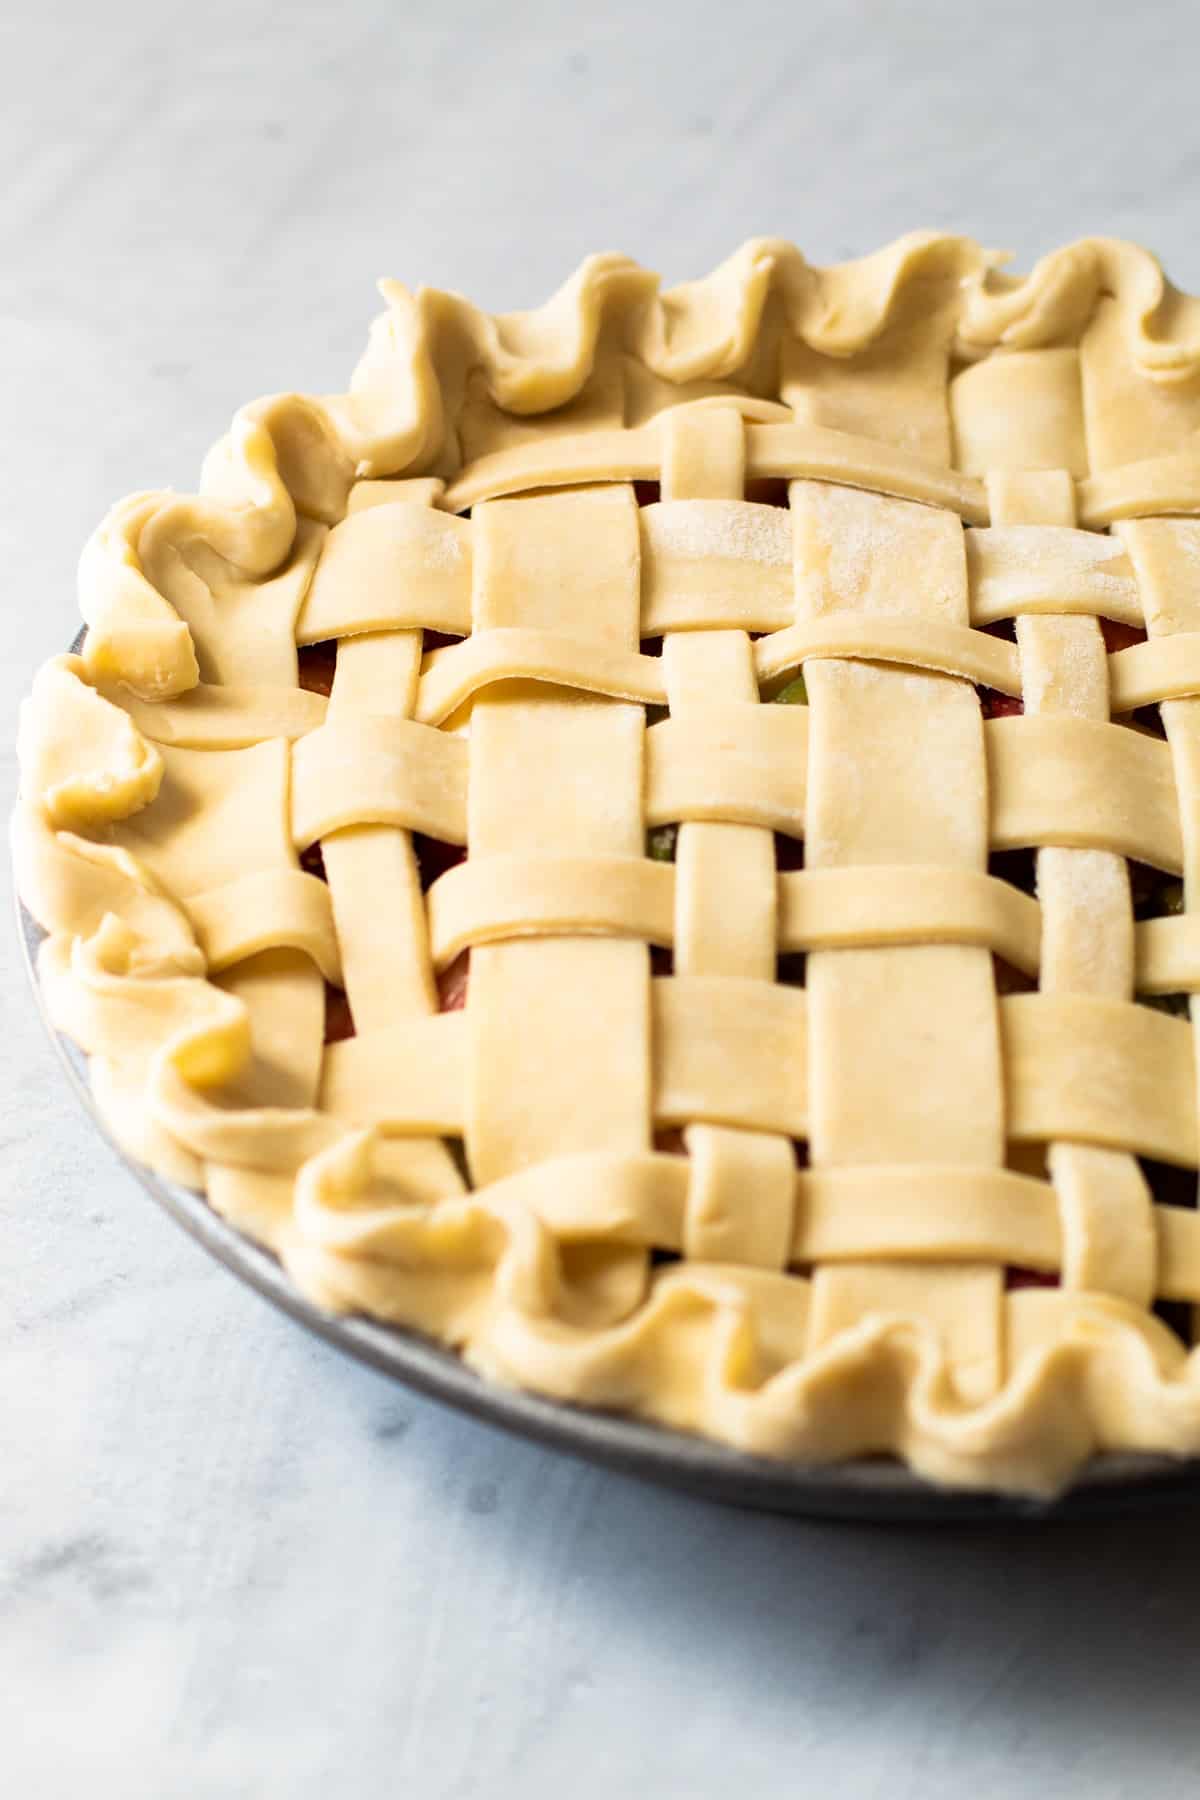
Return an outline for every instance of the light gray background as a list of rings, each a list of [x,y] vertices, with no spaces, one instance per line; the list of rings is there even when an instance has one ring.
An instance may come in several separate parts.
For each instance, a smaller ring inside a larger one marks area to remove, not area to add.
[[[92,1135],[65,1086],[29,1004],[11,932],[0,922],[4,999],[0,1067],[0,1785],[17,1800],[91,1793],[125,1800],[257,1796],[724,1796],[1172,1796],[1196,1789],[1200,1534],[1193,1520],[978,1534],[834,1528],[739,1515],[638,1487],[452,1416],[309,1342],[161,1218]],[[1196,82],[1200,21],[1193,4],[721,4],[369,5],[364,2],[56,4],[10,8],[0,29],[0,363],[4,625],[0,759],[11,790],[16,702],[36,664],[73,635],[76,552],[107,503],[133,488],[193,485],[201,456],[238,404],[264,390],[341,388],[361,346],[378,274],[460,288],[493,309],[538,303],[591,249],[625,249],[677,280],[706,270],[751,232],[791,235],[818,261],[866,251],[915,224],[957,227],[1030,260],[1071,235],[1109,231],[1149,240],[1182,284],[1200,288]]]

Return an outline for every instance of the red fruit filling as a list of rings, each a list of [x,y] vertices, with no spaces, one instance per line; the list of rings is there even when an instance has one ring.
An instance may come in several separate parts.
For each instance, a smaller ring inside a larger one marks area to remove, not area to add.
[[[470,950],[464,950],[437,976],[437,983],[440,1011],[449,1012],[463,1009],[466,1005],[469,976]]]
[[[1022,715],[1024,710],[1023,702],[1021,698],[1003,694],[987,687],[979,689],[982,711],[985,719],[989,719]]]
[[[321,845],[319,841],[314,843],[300,853],[299,859],[301,867],[305,872],[316,877],[323,882],[327,881],[327,877]]]
[[[1020,1266],[1008,1266],[1005,1271],[1005,1288],[1011,1290],[1030,1288],[1055,1288],[1059,1286],[1058,1275]]]
[[[422,890],[427,891],[441,875],[464,861],[467,853],[464,847],[448,843],[415,831],[412,835],[412,842],[418,865]]]
[[[1131,626],[1118,621],[1103,618],[1099,620],[1106,651],[1111,654],[1146,641],[1147,633],[1142,626]]]
[[[328,1044],[346,1040],[355,1036],[355,1028],[348,1000],[344,991],[326,982],[325,987],[325,1015],[324,1042]]]
[[[298,653],[299,684],[302,689],[328,697],[331,692],[336,665],[337,640],[327,640],[299,648]]]

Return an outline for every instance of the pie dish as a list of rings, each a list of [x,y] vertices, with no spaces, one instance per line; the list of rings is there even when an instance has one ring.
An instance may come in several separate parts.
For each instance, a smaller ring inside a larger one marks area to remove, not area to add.
[[[81,559],[84,645],[41,670],[23,714],[14,844],[20,894],[45,931],[38,976],[53,1022],[88,1054],[94,1100],[127,1152],[271,1250],[310,1301],[429,1333],[495,1381],[707,1435],[757,1455],[813,1464],[888,1452],[933,1482],[1047,1495],[1096,1450],[1200,1453],[1200,1376],[1190,1322],[1200,1291],[1195,1003],[1200,968],[1200,515],[1200,303],[1173,291],[1148,253],[1108,239],[1073,244],[1017,279],[971,241],[925,232],[857,262],[821,271],[783,241],[753,240],[706,280],[669,290],[624,258],[593,257],[541,311],[490,318],[457,296],[383,285],[387,306],[346,396],[277,396],[246,407],[206,461],[198,497],[140,493],[112,510]]]

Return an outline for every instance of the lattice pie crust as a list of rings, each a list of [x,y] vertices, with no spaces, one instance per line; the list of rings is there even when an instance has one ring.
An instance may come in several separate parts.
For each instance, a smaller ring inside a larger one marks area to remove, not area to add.
[[[1096,1448],[1200,1449],[1200,1364],[1188,1321],[1200,1294],[1196,1026],[1200,1015],[1200,668],[1200,452],[1200,310],[1130,244],[1083,241],[1013,279],[971,241],[918,233],[861,262],[818,271],[783,241],[753,240],[708,279],[660,293],[655,276],[614,255],[590,259],[543,310],[492,319],[456,296],[384,284],[387,309],[345,397],[276,396],[247,407],[205,463],[199,497],[140,493],[111,511],[81,561],[85,648],[42,669],[24,713],[15,844],[20,892],[46,931],[40,976],[56,1022],[89,1053],[95,1095],[123,1145],[274,1249],[309,1296],[436,1334],[492,1378],[709,1434],[760,1454],[809,1460],[893,1451],[933,1480],[1049,1491]],[[337,643],[329,698],[301,680],[297,646]],[[1174,900],[1135,922],[1135,899],[1177,877]]]

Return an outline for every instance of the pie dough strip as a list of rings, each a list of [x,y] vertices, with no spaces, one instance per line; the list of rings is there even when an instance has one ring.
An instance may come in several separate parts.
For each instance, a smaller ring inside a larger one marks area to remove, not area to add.
[[[1114,654],[1108,659],[1113,712],[1123,713],[1148,704],[1200,695],[1200,630],[1153,638]]]
[[[618,699],[661,706],[666,699],[660,659],[611,645],[590,645],[584,632],[575,636],[555,626],[541,629],[505,628],[478,629],[463,643],[434,652],[423,671],[416,716],[426,726],[444,722],[469,700],[490,686],[516,680],[533,681]]]
[[[434,1000],[418,874],[406,834],[369,823],[338,831],[318,818],[328,888],[320,887],[345,954],[321,973],[345,985],[356,1029],[365,1031],[398,1013],[432,1010]],[[319,805],[321,771],[341,754],[375,750],[378,764],[395,741],[386,737],[389,724],[403,729],[414,698],[422,641],[420,630],[359,638],[340,649],[318,758],[293,755],[292,799],[304,791]],[[293,1165],[250,1169],[243,1154],[229,1158],[236,1166],[211,1168],[208,1182],[211,1201],[223,1213],[252,1231],[277,1215],[290,1216]],[[426,509],[437,490],[422,484],[391,484],[385,494],[370,483],[351,493],[349,524],[411,497],[417,504],[404,508],[406,515]],[[423,1193],[460,1192],[462,1182],[445,1148],[437,1141],[419,1140],[411,1145],[411,1159],[420,1166]],[[314,577],[329,597],[341,581],[357,581],[362,568],[335,548],[333,568],[324,567],[334,534],[330,534]],[[304,1090],[277,1096],[305,1108],[319,1104],[318,1083],[323,1073],[320,1053]],[[427,761],[446,761],[425,737],[414,752]],[[325,996],[317,991],[317,1045],[323,1036]],[[304,1144],[310,1127],[299,1116],[294,1119],[295,1140]],[[269,1091],[246,1096],[251,1103],[277,1098]],[[327,1139],[316,1137],[311,1143],[317,1152]],[[264,1123],[265,1142],[275,1127]],[[275,1239],[282,1247],[287,1227]]]
[[[1133,1152],[1185,1167],[1195,1167],[1200,1157],[1197,1133],[1196,1070],[1189,1024],[1131,1002],[1066,993],[1012,994],[999,1001],[1009,1095],[1009,1133],[1016,1142],[1047,1142],[1073,1139]]]
[[[931,463],[881,439],[801,424],[747,426],[747,472],[748,476],[810,480],[843,485],[956,512],[965,523],[980,525],[988,523],[986,495],[982,484],[938,463]]]
[[[152,703],[140,700],[127,690],[110,690],[106,696],[125,709],[148,741],[186,748],[217,750],[242,748],[270,738],[298,739],[325,723],[327,707],[324,697],[296,687],[246,687],[201,683],[176,700]]]
[[[1022,352],[1011,371],[997,362],[966,371],[950,385],[959,448],[985,476],[994,528],[1020,535],[1035,580],[1048,560],[1058,563],[1072,542],[1076,560],[1090,559],[1102,614],[1127,601],[1132,570],[1120,544],[1074,531],[1078,479],[1089,474],[1091,452],[1078,349],[1067,347]],[[1133,931],[1128,872],[1124,857],[1108,848],[1068,847],[1080,841],[1061,828],[1068,810],[1064,805],[1055,836],[1038,835],[1037,884],[1042,913],[1041,991],[1048,996],[1089,995],[1127,1002],[1132,998]],[[1149,1189],[1126,1143],[1111,1150],[1059,1139],[1045,1151],[1060,1210],[1063,1288],[1118,1295],[1144,1307],[1154,1300],[1157,1248]],[[1096,619],[1065,611],[1016,616],[1025,718],[1013,721],[1029,736],[1051,722],[1090,726],[1096,746],[1090,778],[1102,789],[1105,758],[1116,753],[1110,720],[1109,663]],[[988,733],[998,816],[1006,788],[1004,753],[1014,734]],[[1061,753],[1057,770],[1048,758],[1044,768],[1047,788],[1074,786]],[[1127,814],[1148,796],[1132,776],[1122,788]],[[1021,1008],[1005,1007],[1003,1017],[1008,1051]],[[1178,825],[1174,794],[1163,808]],[[1100,1095],[1113,1076],[1097,1074]],[[1061,1070],[1052,1062],[1046,1069],[1048,1083]]]
[[[806,424],[749,423],[746,427],[745,470],[747,478],[815,479],[949,508],[970,524],[987,524],[986,497],[981,483],[872,438]],[[477,458],[448,488],[444,504],[459,513],[485,500],[530,490],[602,482],[658,481],[664,454],[658,423],[634,430],[598,431],[576,437],[545,438]]]
[[[1101,472],[1078,484],[1080,523],[1088,529],[1100,530],[1118,521],[1168,514],[1192,514],[1200,512],[1200,451],[1184,450],[1156,457]]]
[[[1039,965],[1040,912],[1036,902],[1004,881],[969,870],[896,864],[859,869],[809,870],[778,875],[778,943],[780,954],[855,945],[958,943],[982,945],[1032,976]],[[496,857],[463,863],[437,880],[428,897],[434,964],[443,970],[468,946],[512,936],[572,935],[583,932],[639,938],[670,949],[675,945],[675,870],[643,858]],[[1182,955],[1200,987],[1200,924]],[[1158,954],[1165,972],[1176,966]]]
[[[1009,1089],[1009,1134],[1017,1144],[1067,1139],[1144,1154],[1187,1167],[1197,1156],[1195,1066],[1188,1028],[1182,1022],[1128,1003],[1078,997],[1029,994],[1002,997],[999,1009]],[[697,1120],[804,1138],[809,1128],[807,1010],[805,991],[780,985],[763,998],[756,983],[729,977],[678,976],[651,982],[654,1051],[653,1114],[656,1126],[669,1127]],[[327,1047],[321,1105],[345,1119],[407,1133],[433,1129],[455,1136],[462,1130],[462,1099],[454,1085],[461,1062],[462,1017],[452,1013],[400,1028],[394,1040],[377,1032]],[[762,1000],[758,1015],[747,1009]]]
[[[341,957],[327,885],[301,870],[268,870],[251,874],[188,900],[188,913],[210,971],[219,972],[265,949],[285,947],[303,951],[315,962],[328,982],[341,984]]]
[[[1182,869],[1182,839],[1169,746],[1122,726],[1087,718],[1053,714],[990,719],[985,725],[992,807],[990,834],[992,849],[1054,846],[1112,851],[1175,874]]]
[[[1188,991],[1193,1038],[1200,1019],[1200,986],[1194,957],[1182,960],[1195,937],[1198,921],[1195,900],[1200,888],[1200,700],[1193,698],[1163,699],[1160,716],[1168,737],[1176,783],[1182,832],[1185,916],[1151,921],[1137,928],[1139,959],[1138,980],[1144,991]],[[1200,630],[1200,522],[1189,520],[1156,520],[1124,524],[1117,528],[1135,566],[1144,599],[1150,642],[1171,644]],[[1167,1294],[1166,1275],[1160,1270],[1160,1291]],[[1172,1226],[1182,1228],[1182,1219],[1171,1218]],[[1182,403],[1178,410],[1188,419]]]
[[[330,532],[297,622],[296,641],[303,644],[386,630],[433,630],[465,636],[470,630],[471,580],[473,529],[468,521],[434,509],[428,483],[390,483],[390,494],[382,483],[359,483],[351,495],[351,512]]]
[[[810,1156],[814,1168],[924,1161],[923,1144],[940,1140],[950,1162],[1000,1165],[1004,1148],[1004,1098],[990,956],[984,950],[957,946],[817,951],[808,960],[808,1008],[811,1039]],[[815,869],[909,860],[985,869],[987,842],[983,740],[974,690],[942,676],[879,669],[869,664],[817,660],[806,667],[810,712],[806,862]],[[965,553],[958,519],[899,501],[805,482],[792,485],[799,601],[808,613],[892,614],[925,608],[932,620],[965,625],[968,611]],[[936,1332],[963,1398],[979,1403],[1001,1386],[1004,1375],[1000,1270],[989,1262],[953,1268],[863,1261],[816,1269],[810,1317],[810,1355],[821,1352],[872,1314],[922,1315]],[[908,761],[898,766],[889,747],[904,740]],[[911,1071],[901,1094],[895,1084],[899,1069]]]
[[[448,1136],[462,1136],[466,1061],[465,1033],[462,1013],[433,1014],[402,1019],[326,1047],[319,1101],[320,1109],[347,1124],[375,1125],[411,1133],[430,1132]]]
[[[968,529],[965,533],[972,626],[981,626],[1030,614],[1103,616],[1135,626],[1143,622],[1142,603],[1130,560],[1118,538],[1065,526],[1019,522]],[[965,410],[965,377],[959,377],[950,392],[958,397],[960,421]],[[1005,358],[1005,379],[1011,381],[1011,366],[1018,358]],[[1074,356],[1074,352],[1048,352],[1043,354]]]
[[[1063,1289],[1106,1293],[1149,1308],[1156,1292],[1158,1243],[1149,1186],[1134,1157],[1117,1150],[1058,1140],[1047,1147],[1047,1166],[1059,1198],[1063,1253],[1060,1282]],[[1134,948],[1130,885],[1126,861],[1111,853],[1047,847],[1038,852],[1037,874],[1044,944],[1041,990],[1048,994],[1080,993],[1128,1001],[1132,996]],[[1097,624],[1079,617],[1024,617],[1017,622],[1027,713],[1108,720],[1112,707],[1109,683],[1110,665]],[[1064,474],[1019,475],[1014,483],[999,472],[988,479],[994,514],[1016,516],[1054,528],[1070,518],[1074,495]]]
[[[673,629],[775,629],[793,623],[794,613],[790,519],[785,509],[738,498],[677,498],[643,506],[639,512],[642,571],[641,635],[653,638]]]
[[[760,999],[777,991],[778,887],[774,842],[769,830],[744,824],[708,821],[681,823],[675,847],[674,979],[653,984],[667,991],[678,981],[703,983],[693,994],[710,993],[713,982],[748,985],[747,1016],[761,1020]],[[786,1134],[749,1131],[684,1114],[680,1115],[690,1174],[682,1247],[688,1260],[730,1262],[779,1271],[786,1266],[792,1230],[795,1154]],[[738,409],[701,406],[678,407],[664,417],[662,488],[665,501],[732,501],[742,496],[745,480],[745,427]],[[673,722],[694,720],[698,729],[711,730],[709,710],[760,712],[752,644],[744,632],[668,633],[662,657]],[[669,1065],[671,1004],[669,998],[654,1011],[656,1055]],[[731,1097],[748,1098],[738,1063],[731,1062],[722,1075]],[[798,1052],[794,1045],[781,1045],[777,1073],[790,1074]]]
[[[795,1172],[795,1217],[788,1261],[801,1268],[813,1262],[887,1258],[962,1261],[991,1260],[1052,1273],[1060,1267],[1061,1247],[1057,1197],[1051,1183],[1003,1169],[963,1169],[962,1165],[918,1164],[822,1170],[802,1169]],[[494,1211],[534,1215],[563,1242],[605,1242],[678,1251],[682,1246],[690,1176],[684,1159],[656,1154],[621,1156],[600,1152],[561,1157],[491,1184],[485,1201]],[[1200,1300],[1200,1214],[1160,1205],[1154,1209],[1162,1293],[1168,1299]]]
[[[709,499],[650,504],[641,509],[643,580],[642,635],[650,637],[671,629],[732,628],[772,631],[794,623],[790,522],[785,510],[748,501]],[[972,627],[980,627],[1030,613],[1083,614],[1142,624],[1142,604],[1130,562],[1117,538],[1068,527],[1014,525],[969,528],[965,533]]]
[[[341,1047],[366,1042],[377,1082],[396,1084],[404,1081],[404,1049],[396,1062],[385,1050],[384,1031],[419,1042],[431,1035],[437,1007],[419,865],[409,831],[385,824],[361,823],[321,836],[321,848],[339,941],[343,947],[342,978],[356,1037]],[[436,569],[459,575],[464,560],[461,531],[453,521],[448,534],[433,509],[441,484],[414,482],[360,482],[350,491],[348,519],[331,534],[313,583],[334,615],[344,596],[344,619],[364,593],[403,617],[413,558],[388,552],[422,545]],[[420,627],[339,638],[330,702],[331,724],[372,722],[403,725],[414,707],[424,637]],[[436,1136],[409,1138],[404,1147],[404,1170],[412,1197],[430,1199],[462,1193],[464,1181],[446,1145]],[[319,1104],[327,1105],[330,1050],[327,1046]],[[423,734],[423,752],[429,756],[432,734]]]
[[[465,844],[467,823],[467,747],[464,742],[403,717],[366,713],[332,717],[326,725],[295,744],[292,762],[292,828],[297,849],[348,826],[375,824],[418,830],[451,843]]]
[[[435,967],[443,970],[467,947],[517,937],[538,937],[592,934],[630,937],[668,947],[673,944],[675,873],[671,867],[639,857],[579,857],[571,859],[541,855],[521,857],[496,855],[483,860],[471,859],[451,869],[435,883],[428,896],[430,931]]]
[[[471,1029],[466,1084],[466,1151],[475,1184],[484,1185],[530,1163],[571,1150],[648,1148],[651,1115],[649,953],[645,943],[577,937],[482,944],[472,953],[466,1015]],[[643,778],[644,715],[628,703],[523,687],[494,689],[475,704],[470,733],[469,841],[471,858],[544,853],[638,856],[644,853]],[[475,513],[473,628],[485,640],[496,630],[559,632],[568,642],[594,640],[599,655],[630,652],[637,641],[639,610],[637,508],[632,489],[610,487],[578,493],[489,502]],[[643,1265],[633,1262],[628,1271],[640,1284]]]
[[[861,867],[815,868],[780,876],[780,949],[789,952],[851,946],[954,943],[988,948],[1030,976],[1039,967],[1041,918],[1037,902],[1002,880],[965,867],[886,864]]]
[[[645,735],[646,779],[646,818],[649,826],[696,819],[756,825],[801,838],[804,831],[808,729],[807,707],[713,703],[703,718],[685,713],[651,725]]]
[[[1200,992],[1200,913],[1191,912],[1178,917],[1153,918],[1139,923],[1134,927],[1136,982],[1137,992],[1157,995],[1184,992]]]
[[[1014,647],[985,633],[934,619],[923,619],[915,612],[912,617],[882,618],[833,615],[825,618],[799,620],[795,625],[759,640],[755,647],[755,663],[760,679],[767,679],[817,657],[856,658],[953,674],[1011,695],[1020,694],[1020,676]]]
[[[666,700],[660,657],[598,652],[584,642],[565,641],[556,633],[507,630],[476,634],[463,644],[434,652],[423,673],[417,715],[423,723],[440,724],[489,685],[510,680],[534,680],[658,706]],[[891,620],[838,618],[803,621],[760,640],[754,647],[754,666],[761,681],[796,668],[809,657],[861,658],[953,673],[1013,695],[1021,691],[1016,654],[1011,646],[984,633],[914,617]]]
[[[678,1126],[696,1120],[799,1138],[808,1135],[807,1009],[803,990],[782,985],[766,988],[757,980],[727,976],[679,975],[651,982],[654,1058],[653,1107],[656,1126]]]

